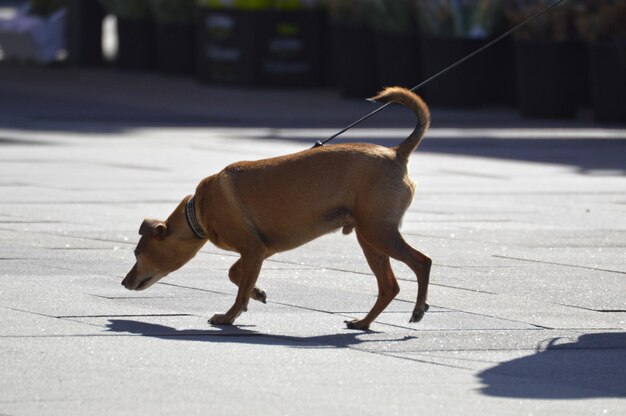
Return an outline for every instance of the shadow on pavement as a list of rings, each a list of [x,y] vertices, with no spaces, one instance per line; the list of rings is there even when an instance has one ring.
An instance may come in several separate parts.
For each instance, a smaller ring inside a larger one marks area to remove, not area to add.
[[[615,171],[626,175],[626,140],[595,139],[504,139],[463,139],[425,140],[418,151],[468,156],[474,156],[499,159],[512,160],[563,165],[576,168],[579,173],[587,174],[599,170]]]
[[[505,139],[475,138],[449,138],[443,137],[431,138],[425,137],[417,152],[441,153],[451,155],[468,156],[570,166],[582,174],[592,174],[596,171],[611,171],[611,174],[626,175],[626,140],[616,139],[587,138],[577,139],[558,139],[544,138],[522,139],[509,138]],[[372,143],[390,147],[399,144],[403,139],[396,140],[384,139],[368,139],[357,141]],[[314,143],[309,139],[293,139],[293,141],[302,142],[310,146]],[[344,143],[355,142],[355,140],[348,140],[338,139],[335,143]]]
[[[162,325],[131,320],[117,320],[111,319],[107,325],[109,332],[126,333],[167,340],[178,340],[217,343],[234,343],[281,346],[286,346],[298,348],[338,348],[343,349],[365,343],[406,341],[416,338],[408,336],[397,339],[362,339],[362,337],[379,333],[372,331],[362,331],[305,337],[265,334],[238,326],[213,326],[207,330],[178,330],[174,328]]]
[[[320,91],[285,91],[201,86],[190,80],[169,79],[153,74],[97,70],[60,69],[54,70],[29,66],[0,65],[0,128],[22,132],[78,133],[88,139],[91,134],[106,134],[122,136],[132,130],[144,128],[245,129],[264,131],[268,129],[291,129],[303,131],[326,129],[337,131],[377,107],[360,100],[344,100],[335,93]],[[431,137],[427,135],[418,151],[427,152],[554,164],[570,166],[585,174],[606,170],[626,175],[626,124],[599,125],[582,120],[531,120],[522,118],[512,109],[494,109],[464,110],[433,109],[432,128],[451,128],[457,135]],[[416,119],[407,109],[395,106],[358,127],[405,128],[407,136],[412,129]],[[463,130],[472,129],[500,129],[507,132],[507,138],[501,139],[477,136],[463,137]],[[329,136],[301,139],[270,134],[266,136],[253,135],[260,140],[271,139],[298,141],[304,150]],[[617,131],[620,139],[608,139],[587,135],[583,129]],[[38,143],[10,136],[10,131],[9,137],[0,137],[0,145],[33,145]],[[393,140],[372,138],[364,141],[395,147],[402,139]],[[572,137],[567,135],[557,140],[551,131],[564,129],[578,132]],[[537,137],[515,136],[521,130],[532,130]],[[342,135],[335,143],[345,142]]]
[[[548,399],[569,399],[626,397],[626,333],[599,333],[580,336],[575,342],[558,343],[559,338],[550,340],[544,348],[539,349],[535,354],[505,362],[478,374],[478,376],[485,385],[481,390],[483,394],[490,396],[513,398]]]

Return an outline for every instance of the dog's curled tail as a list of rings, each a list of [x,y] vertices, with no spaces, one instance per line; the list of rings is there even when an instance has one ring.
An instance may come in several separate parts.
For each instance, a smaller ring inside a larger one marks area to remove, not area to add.
[[[373,101],[384,103],[392,102],[401,104],[413,110],[418,120],[414,130],[396,149],[398,159],[406,163],[410,155],[418,146],[423,136],[430,124],[430,113],[428,108],[424,101],[417,95],[413,92],[403,87],[387,87],[381,91],[378,95],[372,98]]]

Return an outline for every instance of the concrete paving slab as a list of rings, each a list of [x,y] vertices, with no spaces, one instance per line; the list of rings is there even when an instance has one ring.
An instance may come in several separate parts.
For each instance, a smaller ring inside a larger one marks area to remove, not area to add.
[[[444,287],[438,287],[435,293],[431,293],[431,302],[436,305],[442,305],[457,310],[462,310],[472,313],[526,323],[540,327],[549,328],[577,328],[584,322],[583,327],[611,329],[621,328],[624,321],[624,313],[602,313],[586,309],[570,307],[554,303],[548,303],[535,300],[526,296],[504,295],[498,295],[479,293],[472,293],[461,296],[456,295],[456,290]]]
[[[15,309],[5,306],[5,300],[0,300],[4,304],[0,308],[2,312],[3,328],[1,337],[6,338],[20,338],[35,337],[58,336],[73,336],[94,333],[93,329],[86,325],[79,323],[27,310]],[[31,305],[25,305],[27,308]]]
[[[402,414],[415,408],[416,399],[423,410],[435,414],[473,412],[516,414],[521,405],[524,411],[581,414],[587,411],[619,413],[620,396],[599,386],[591,388],[570,383],[571,379],[562,384],[555,383],[554,378],[532,372],[537,370],[526,368],[522,375],[505,367],[502,374],[490,372],[497,357],[479,358],[487,371],[476,374],[476,370],[438,364],[417,357],[400,359],[391,352],[380,351],[372,353],[353,349],[371,345],[393,346],[404,342],[388,337],[388,341],[367,341],[367,335],[353,333],[345,338],[338,334],[306,341],[248,336],[209,337],[155,332],[151,335],[79,337],[68,346],[58,338],[9,341],[7,346],[15,352],[16,360],[28,365],[30,376],[22,378],[19,389],[2,389],[13,393],[2,401],[5,411],[19,411],[23,414],[52,414],[56,411],[75,413],[98,411],[98,406],[107,406],[107,411],[117,414],[129,414],[137,409],[164,414],[181,411],[200,414],[204,411],[243,413],[253,403],[271,414],[348,411],[374,415],[374,409],[384,409],[392,414]],[[451,395],[468,395],[466,400],[448,403]],[[518,368],[516,363],[527,358],[512,354],[511,368]],[[268,356],[281,358],[272,365],[263,364]],[[554,363],[551,351],[539,358]],[[86,381],[80,376],[86,372],[95,375]],[[59,374],[53,381],[45,375],[51,372]],[[260,383],[254,375],[261,371],[264,382]],[[470,394],[482,390],[494,395]],[[141,331],[148,332],[145,325],[138,324]],[[25,375],[9,373],[11,378]]]
[[[119,283],[134,262],[132,252],[143,217],[165,218],[183,196],[193,192],[198,181],[233,161],[258,159],[299,151],[349,119],[370,109],[369,104],[341,100],[328,91],[251,91],[210,87],[138,73],[31,68],[20,74],[0,66],[0,316],[0,415],[268,414],[403,415],[417,411],[432,415],[622,414],[626,401],[624,270],[626,184],[623,157],[626,129],[579,122],[538,122],[519,119],[504,111],[433,111],[433,129],[410,163],[411,177],[418,182],[418,192],[401,228],[408,242],[434,258],[428,313],[419,324],[408,324],[416,293],[415,275],[403,264],[392,263],[401,285],[400,295],[366,332],[346,330],[342,321],[365,314],[376,298],[376,283],[353,236],[332,234],[299,249],[267,259],[258,283],[268,291],[268,305],[252,302],[233,328],[217,328],[206,323],[212,313],[225,311],[234,301],[236,290],[226,273],[238,256],[206,246],[191,263],[145,292],[127,292]],[[410,114],[395,109],[350,135],[389,145],[396,145],[411,128]]]

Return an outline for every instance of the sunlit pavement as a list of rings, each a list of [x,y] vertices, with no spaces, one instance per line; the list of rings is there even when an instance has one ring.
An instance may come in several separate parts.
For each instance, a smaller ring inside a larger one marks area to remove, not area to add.
[[[145,292],[128,292],[119,284],[132,265],[138,227],[145,217],[164,218],[200,179],[239,159],[251,160],[303,150],[372,109],[371,104],[340,99],[331,91],[279,91],[201,87],[188,80],[106,70],[80,71],[57,68],[19,70],[0,67],[0,392],[0,415],[262,414],[397,415],[519,415],[624,415],[626,400],[626,127],[594,125],[591,121],[526,121],[506,109],[460,111],[433,109],[433,128],[410,162],[411,175],[418,184],[418,193],[401,227],[408,242],[434,259],[428,313],[419,324],[408,324],[416,294],[415,278],[403,264],[392,263],[401,287],[400,295],[367,332],[345,330],[344,321],[366,314],[376,298],[376,285],[354,237],[335,233],[266,261],[258,283],[268,292],[268,304],[253,303],[231,328],[209,326],[207,318],[230,307],[236,292],[226,273],[237,257],[207,245],[191,263]],[[408,111],[396,108],[351,133],[349,137],[395,146],[410,130],[414,120]]]

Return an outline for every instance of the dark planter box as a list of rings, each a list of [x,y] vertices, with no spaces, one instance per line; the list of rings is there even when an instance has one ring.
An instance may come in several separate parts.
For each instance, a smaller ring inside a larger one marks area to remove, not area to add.
[[[291,86],[310,86],[319,85],[323,78],[322,39],[323,15],[315,11],[247,10],[216,10],[201,8],[199,12],[197,73],[199,80],[207,82],[242,85]]]
[[[262,11],[230,10],[216,10],[200,7],[199,12],[197,77],[200,81],[216,83],[244,85],[258,84],[260,76],[259,71],[260,53],[262,42],[258,35],[262,18],[267,19],[266,12]]]
[[[558,42],[524,41],[516,41],[518,108],[523,116],[543,118],[571,118],[575,117],[580,106],[588,95],[587,83],[587,64],[586,53],[583,45],[577,42]]]
[[[375,61],[375,44],[374,33],[368,26],[352,26],[335,24],[332,28],[332,58],[336,68],[336,83],[342,95],[349,97],[367,98],[376,94],[380,88],[377,78],[377,71]]]
[[[118,43],[118,49],[117,64],[120,68],[127,69],[154,69],[156,66],[156,51],[155,30],[153,21],[148,19],[132,19],[117,17]]]
[[[268,19],[262,26],[262,30],[259,34],[263,40],[263,52],[260,72],[262,85],[293,87],[318,86],[322,83],[324,71],[323,62],[323,40],[324,14],[318,11],[298,10],[291,11],[273,11],[269,13]]]
[[[101,66],[104,62],[102,50],[102,22],[105,16],[105,11],[99,0],[69,0],[67,8],[67,29],[68,61],[71,65],[80,67],[97,66]]]
[[[594,116],[599,121],[611,121],[622,122],[626,121],[626,44],[607,45],[599,44],[589,45],[588,49],[590,78],[591,84],[591,92]]]
[[[194,69],[195,45],[196,38],[195,33],[195,25],[192,23],[181,23],[157,22],[156,27],[157,59],[159,69],[165,73],[170,74],[192,74]]]
[[[514,87],[515,83],[513,57],[510,46],[505,42],[496,45],[475,56],[461,65],[424,87],[423,93],[429,104],[454,107],[470,107],[496,104],[511,103],[514,99]],[[487,44],[488,40],[481,39],[433,37],[423,37],[421,44],[422,75],[426,79],[434,75]]]
[[[419,38],[417,33],[404,33],[376,32],[375,36],[376,46],[377,79],[381,86],[400,86],[411,88],[416,85],[421,81],[420,68],[420,47]]]

